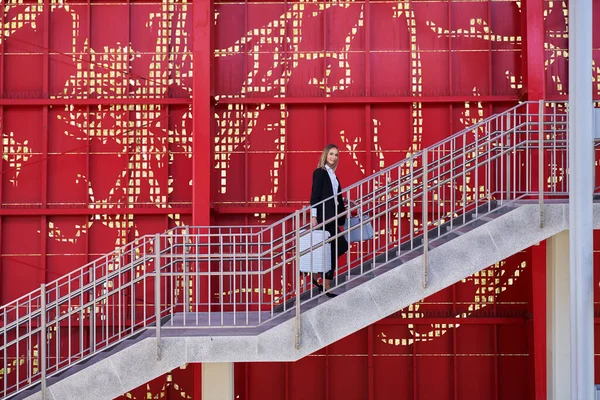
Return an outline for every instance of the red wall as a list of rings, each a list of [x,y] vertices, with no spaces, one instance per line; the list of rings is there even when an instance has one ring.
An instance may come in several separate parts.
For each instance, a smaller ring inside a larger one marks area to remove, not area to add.
[[[567,92],[566,4],[539,0],[511,1],[330,2],[312,3],[293,2],[214,1],[214,24],[201,25],[206,1],[73,1],[51,6],[47,2],[6,0],[0,20],[5,32],[0,40],[0,130],[3,136],[0,223],[0,303],[5,303],[141,235],[188,223],[210,203],[212,220],[195,218],[197,223],[264,225],[308,203],[309,173],[325,143],[336,142],[341,150],[339,177],[345,186],[522,99],[563,99]],[[540,298],[532,278],[532,249],[464,281],[294,364],[236,364],[236,392],[243,399],[337,398],[344,399],[423,398],[534,399],[534,354],[533,315]],[[191,396],[194,376],[186,367],[130,393],[127,398],[146,398],[146,393]],[[595,28],[594,77],[600,83],[600,28]],[[193,92],[196,99],[212,99],[210,108],[191,110]],[[192,155],[211,160],[210,164],[193,163]],[[202,56],[202,48],[213,48],[213,57]],[[595,1],[595,18],[599,20],[600,1]],[[600,98],[600,85],[594,84],[595,98]],[[440,327],[458,322],[460,327]]]

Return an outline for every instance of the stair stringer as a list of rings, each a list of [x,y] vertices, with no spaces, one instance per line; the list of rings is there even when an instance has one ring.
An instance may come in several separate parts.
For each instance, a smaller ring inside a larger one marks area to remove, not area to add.
[[[83,399],[110,400],[184,364],[194,362],[296,361],[338,340],[372,324],[489,266],[542,241],[568,228],[568,204],[554,204],[544,206],[544,227],[540,229],[538,204],[524,204],[434,249],[429,251],[429,282],[427,288],[423,288],[423,257],[419,256],[332,299],[326,300],[301,315],[301,346],[295,350],[295,321],[290,319],[257,335],[239,335],[219,336],[219,331],[197,330],[186,328],[169,332],[169,337],[161,338],[161,359],[157,361],[157,346],[155,337],[145,338],[49,386],[49,399],[60,400]],[[600,228],[600,205],[594,204],[594,229]],[[28,399],[42,399],[39,392]]]

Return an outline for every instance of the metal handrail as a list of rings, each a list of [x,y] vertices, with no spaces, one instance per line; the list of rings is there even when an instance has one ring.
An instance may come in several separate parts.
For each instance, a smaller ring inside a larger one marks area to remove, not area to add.
[[[148,328],[156,329],[159,340],[161,327],[257,327],[291,312],[296,314],[296,345],[300,345],[299,329],[301,305],[315,298],[310,282],[299,274],[298,265],[301,257],[315,257],[325,244],[339,241],[346,231],[299,251],[300,238],[324,227],[328,220],[312,228],[308,216],[311,208],[324,206],[327,200],[305,207],[269,226],[207,227],[176,227],[160,235],[144,236],[0,308],[0,398],[16,394],[79,362]],[[565,111],[565,103],[538,103],[526,102],[492,116],[345,188],[342,195],[351,201],[348,210],[330,221],[359,212],[369,216],[351,229],[361,232],[366,223],[372,224],[375,236],[351,248],[335,277],[337,286],[359,278],[380,258],[387,262],[409,251],[426,251],[433,229],[440,237],[443,227],[451,232],[458,217],[464,225],[469,212],[477,219],[483,205],[491,212],[493,201],[503,205],[541,193],[545,196],[565,196],[568,192],[568,175],[556,172],[565,165],[568,116]],[[541,151],[553,166],[540,177],[531,163]],[[541,123],[548,138],[537,135]],[[46,355],[41,363],[40,343]],[[423,283],[427,285],[426,260]],[[360,271],[356,276],[350,274],[351,269]],[[540,182],[547,182],[546,187],[539,188]]]

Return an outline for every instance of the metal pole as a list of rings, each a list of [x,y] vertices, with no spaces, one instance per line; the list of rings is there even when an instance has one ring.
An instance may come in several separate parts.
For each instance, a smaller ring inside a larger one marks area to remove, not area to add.
[[[41,310],[40,326],[41,328],[40,353],[41,386],[41,396],[42,400],[45,400],[47,397],[47,390],[46,373],[47,365],[46,361],[47,353],[47,348],[46,305],[46,285],[42,283],[40,292]]]
[[[544,100],[540,100],[539,105],[538,114],[539,112],[538,127],[539,127],[538,131],[538,175],[539,209],[540,223],[539,221],[540,228],[544,228],[544,158],[544,138],[545,134],[544,129]]]
[[[296,313],[295,320],[295,347],[297,350],[300,349],[300,332],[301,328],[300,313],[300,281],[301,277],[300,272],[300,215],[299,211],[296,211],[295,216],[296,256],[296,292],[295,309]]]
[[[427,149],[424,149],[422,157],[423,163],[423,199],[422,210],[423,232],[424,250],[423,256],[424,276],[423,287],[427,289],[428,283],[428,154]]]
[[[190,312],[190,281],[189,283],[190,278],[189,271],[190,271],[188,259],[188,255],[189,251],[187,249],[186,243],[188,243],[184,235],[182,238],[182,243],[184,244],[184,248],[183,252],[184,256],[184,263],[183,261],[184,272],[183,276],[184,276],[183,288],[184,292],[184,324],[185,326],[186,317],[185,317],[188,312]]]
[[[506,154],[507,154],[506,169],[506,180],[507,178],[506,187],[506,200],[508,203],[511,199],[511,155],[512,149],[511,151],[510,137],[511,136],[507,135],[507,143],[506,145],[508,150]],[[515,143],[516,141],[516,136],[515,138]]]
[[[592,121],[592,79],[591,75],[592,55],[592,0],[571,0],[569,4],[569,159],[569,229],[570,265],[570,356],[571,400],[592,400],[595,394],[594,379],[593,249],[593,171],[594,165]]]
[[[161,360],[161,310],[160,303],[161,305],[160,282],[160,270],[161,266],[160,261],[160,235],[156,233],[154,241],[154,249],[155,253],[154,260],[154,267],[155,271],[154,278],[155,311],[156,329],[157,360]]]

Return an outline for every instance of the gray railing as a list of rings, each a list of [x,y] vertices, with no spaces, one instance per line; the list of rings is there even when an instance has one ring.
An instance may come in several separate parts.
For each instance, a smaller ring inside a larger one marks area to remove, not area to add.
[[[212,328],[254,328],[276,323],[276,318],[295,316],[298,344],[301,306],[320,295],[312,290],[310,277],[303,277],[298,270],[300,256],[322,250],[324,243],[315,243],[310,251],[298,252],[300,239],[314,230],[324,229],[324,225],[310,226],[310,210],[308,206],[269,226],[215,227],[179,227],[158,235],[142,237],[0,308],[0,397],[5,398],[39,383],[44,392],[47,378],[149,328],[156,330],[159,355],[161,330],[181,327]],[[339,218],[359,213],[364,216],[361,223],[351,228],[360,230],[364,224],[371,224],[375,234],[368,240],[353,244],[342,260],[335,276],[334,288],[360,277],[374,262],[385,263],[408,252],[417,251],[424,254],[423,284],[427,285],[427,260],[429,235],[441,236],[466,223],[466,215],[480,216],[499,206],[521,199],[539,200],[542,224],[544,199],[568,196],[567,155],[568,118],[565,103],[523,103],[458,133],[346,188],[343,193],[350,207]],[[345,231],[330,238],[326,242],[339,240]],[[314,207],[325,207],[322,201]]]

